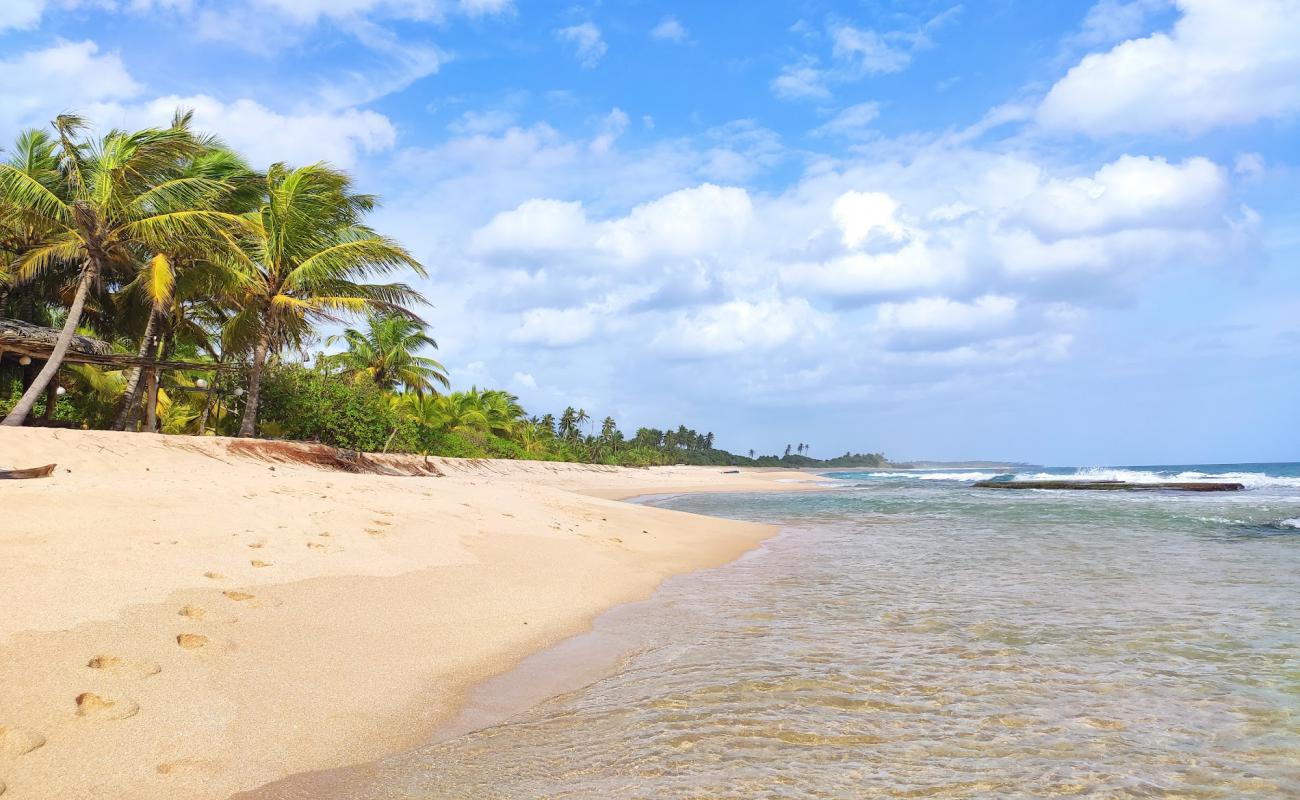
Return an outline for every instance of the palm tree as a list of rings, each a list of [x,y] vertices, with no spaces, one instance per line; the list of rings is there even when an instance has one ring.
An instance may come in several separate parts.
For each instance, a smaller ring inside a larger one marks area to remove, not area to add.
[[[401,283],[377,284],[359,282],[368,277],[407,268],[424,277],[425,269],[404,247],[361,224],[364,214],[376,206],[373,196],[354,193],[349,176],[322,163],[295,169],[275,163],[266,175],[263,201],[258,211],[245,216],[252,231],[236,239],[231,265],[240,274],[243,290],[238,310],[225,329],[226,348],[251,352],[246,407],[238,435],[245,437],[254,435],[263,372],[269,355],[284,348],[303,345],[309,335],[313,321],[338,322],[343,314],[370,311],[383,311],[411,316],[408,306],[425,301],[416,291]]]
[[[209,331],[193,321],[194,306],[212,306],[230,297],[233,274],[220,259],[212,259],[213,249],[204,242],[184,241],[168,254],[158,254],[143,264],[134,280],[123,289],[124,296],[146,307],[144,332],[141,336],[137,355],[141,361],[161,355],[165,360],[178,338],[184,336],[209,346]],[[178,166],[179,176],[204,178],[224,183],[230,190],[218,203],[218,210],[234,214],[244,213],[256,207],[260,196],[260,179],[238,155],[212,136],[198,136],[204,150]],[[139,409],[140,379],[146,370],[134,366],[128,373],[127,388],[113,428],[120,430],[132,427]],[[149,369],[148,429],[152,429],[157,405],[158,376],[156,370]],[[188,131],[193,113],[179,110],[173,119],[172,128]]]
[[[324,357],[325,365],[339,368],[345,375],[362,376],[389,391],[400,385],[419,394],[432,391],[435,383],[447,389],[450,385],[444,366],[436,360],[414,354],[421,347],[437,348],[437,342],[427,335],[419,322],[405,315],[372,312],[368,316],[366,331],[349,328],[340,335],[328,337],[327,344],[343,341],[347,344],[347,351]]]
[[[230,188],[223,182],[206,178],[177,176],[177,165],[199,153],[204,145],[185,129],[148,129],[132,133],[112,131],[96,141],[73,141],[86,126],[79,116],[65,115],[56,118],[60,182],[55,189],[13,164],[0,163],[0,203],[7,219],[24,221],[40,234],[37,242],[14,260],[17,280],[31,280],[68,265],[75,265],[75,289],[64,324],[51,354],[39,374],[0,425],[20,426],[61,366],[80,319],[91,287],[102,279],[130,269],[153,253],[166,253],[185,241],[208,241],[240,224],[239,217],[217,210],[214,205]]]
[[[562,412],[558,425],[557,432],[557,436],[561,438],[567,439],[572,437],[576,430],[575,422],[576,416],[576,411],[571,405]]]
[[[13,284],[15,276],[9,273],[9,262],[38,245],[47,234],[49,226],[44,220],[23,214],[3,213],[0,217],[0,250],[5,255],[4,263],[0,265],[0,316],[11,316],[9,310],[16,288]],[[21,172],[43,187],[57,194],[62,190],[56,141],[48,132],[37,129],[29,129],[20,133],[9,153],[7,164],[12,168]],[[44,293],[29,285],[23,297],[33,305],[40,295],[54,294],[54,289]]]

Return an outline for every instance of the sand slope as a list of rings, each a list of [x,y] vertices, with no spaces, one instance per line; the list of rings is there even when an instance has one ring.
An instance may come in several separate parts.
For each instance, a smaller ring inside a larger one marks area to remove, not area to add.
[[[767,526],[720,521],[607,499],[659,492],[793,489],[795,473],[679,467],[637,470],[520,462],[432,460],[445,477],[397,477],[345,473],[233,455],[228,440],[94,432],[0,430],[0,467],[60,464],[52,479],[0,482],[0,783],[4,798],[221,798],[294,772],[365,761],[416,744],[453,711],[469,685],[513,666],[527,654],[587,628],[593,617],[613,605],[646,596],[668,575],[728,562],[772,532]]]

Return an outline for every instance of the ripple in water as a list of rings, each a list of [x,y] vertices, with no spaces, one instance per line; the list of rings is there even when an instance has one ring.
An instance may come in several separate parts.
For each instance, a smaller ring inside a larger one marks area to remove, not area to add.
[[[1242,527],[1294,518],[1298,499],[1283,494],[1234,498],[1031,495],[991,497],[960,487],[890,484],[818,495],[695,496],[666,503],[685,510],[787,522],[787,531],[760,555],[714,571],[676,578],[620,625],[632,626],[638,646],[618,673],[494,727],[382,761],[350,798],[906,798],[1070,797],[1255,798],[1300,797],[1300,644],[1296,610],[1300,536],[1236,538]]]

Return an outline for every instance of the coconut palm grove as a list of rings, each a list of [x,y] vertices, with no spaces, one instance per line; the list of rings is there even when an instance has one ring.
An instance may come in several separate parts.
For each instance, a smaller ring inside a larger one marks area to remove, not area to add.
[[[0,319],[11,337],[0,341],[0,412],[5,426],[40,425],[203,436],[216,435],[314,441],[346,449],[447,456],[559,460],[636,466],[675,463],[735,465],[881,465],[883,454],[849,454],[830,460],[811,459],[805,443],[787,445],[782,455],[739,455],[715,448],[713,434],[688,428],[641,428],[627,437],[610,416],[598,420],[581,407],[533,416],[503,389],[450,390],[449,370],[431,355],[438,345],[428,332],[429,301],[401,279],[427,273],[403,245],[366,226],[366,218],[379,199],[357,189],[349,175],[322,162],[298,167],[276,162],[262,174],[216,138],[193,129],[191,114],[179,110],[169,127],[95,134],[87,119],[62,114],[47,128],[20,131],[0,164]],[[52,342],[36,359],[11,343],[42,335]]]

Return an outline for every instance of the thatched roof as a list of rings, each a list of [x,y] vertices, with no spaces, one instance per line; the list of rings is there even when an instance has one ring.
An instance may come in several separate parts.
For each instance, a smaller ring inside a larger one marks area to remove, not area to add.
[[[139,367],[163,369],[177,369],[215,372],[235,370],[241,365],[231,363],[195,362],[170,360],[166,361],[138,357],[132,354],[114,353],[108,343],[88,337],[74,336],[64,360],[68,363],[85,363],[116,368]],[[0,356],[18,357],[24,355],[36,360],[47,360],[56,344],[59,330],[35,325],[25,322],[0,317]]]
[[[35,356],[43,354],[48,355],[53,349],[60,331],[57,329],[44,327],[21,321],[4,318],[0,318],[0,351],[13,351]],[[79,335],[74,335],[68,351],[88,355],[106,355],[112,352],[109,343]]]

